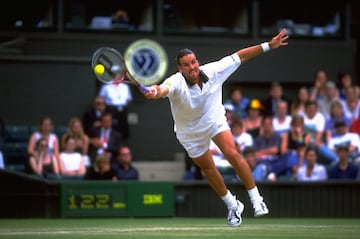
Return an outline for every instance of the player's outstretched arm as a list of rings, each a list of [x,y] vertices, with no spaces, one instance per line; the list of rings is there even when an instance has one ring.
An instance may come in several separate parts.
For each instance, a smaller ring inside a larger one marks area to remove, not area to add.
[[[263,53],[272,50],[270,49],[275,49],[283,46],[288,45],[287,38],[288,40],[289,36],[285,34],[287,33],[286,29],[284,29],[281,31],[268,42],[265,42],[261,44],[241,49],[241,50],[237,51],[238,56],[239,56],[242,63],[243,63]]]
[[[149,92],[147,93],[144,92],[144,94],[145,98],[150,99],[158,99],[163,97],[167,95],[169,91],[168,87],[156,85],[153,85],[149,87],[148,86]]]

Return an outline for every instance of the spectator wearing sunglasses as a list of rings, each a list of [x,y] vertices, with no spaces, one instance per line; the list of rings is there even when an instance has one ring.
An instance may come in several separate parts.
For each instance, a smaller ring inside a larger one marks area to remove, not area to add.
[[[59,167],[58,162],[55,156],[48,151],[48,141],[47,139],[42,137],[37,141],[36,142],[35,150],[33,154],[30,156],[29,160],[29,164],[31,172],[32,173],[42,177],[49,178],[52,176],[56,176],[59,175]]]

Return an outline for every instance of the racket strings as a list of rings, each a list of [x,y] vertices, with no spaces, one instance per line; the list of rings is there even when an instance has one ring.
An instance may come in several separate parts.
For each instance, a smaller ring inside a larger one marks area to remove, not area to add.
[[[117,85],[125,81],[126,73],[126,71],[121,72],[120,74],[118,73],[115,75],[112,83],[113,84]]]
[[[111,83],[115,82],[117,84],[120,82],[124,81],[124,80],[126,76],[126,66],[124,60],[121,55],[121,54],[116,51],[115,49],[111,48],[107,48],[103,47],[105,48],[99,48],[94,54],[92,63],[93,67],[96,65],[100,64],[104,66],[105,70],[106,71],[102,74],[98,74],[97,77],[102,81],[106,83]]]
[[[123,57],[119,52],[112,48],[104,47],[98,49],[94,54],[92,60],[92,65],[93,69],[96,65],[100,64],[104,66],[105,70],[102,74],[96,74],[97,79],[104,83],[118,85],[121,83],[127,83],[135,86],[139,88],[143,91],[148,92],[147,88],[143,85],[136,81],[128,71]]]

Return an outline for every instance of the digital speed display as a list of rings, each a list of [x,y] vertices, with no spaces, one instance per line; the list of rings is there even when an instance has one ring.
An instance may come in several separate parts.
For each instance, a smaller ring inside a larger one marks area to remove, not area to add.
[[[174,185],[171,183],[153,182],[114,182],[82,181],[70,182],[64,181],[61,187],[61,209],[62,217],[93,217],[104,216],[108,217],[115,216],[174,216]]]

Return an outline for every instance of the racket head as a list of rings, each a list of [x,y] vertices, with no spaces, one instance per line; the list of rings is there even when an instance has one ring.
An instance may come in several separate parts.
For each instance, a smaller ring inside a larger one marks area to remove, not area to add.
[[[91,66],[96,77],[100,81],[104,83],[111,84],[115,83],[116,84],[124,80],[126,76],[127,71],[124,59],[120,52],[113,48],[109,47],[101,47],[94,52],[92,57]],[[104,67],[104,73],[96,73],[95,68],[99,63]]]

